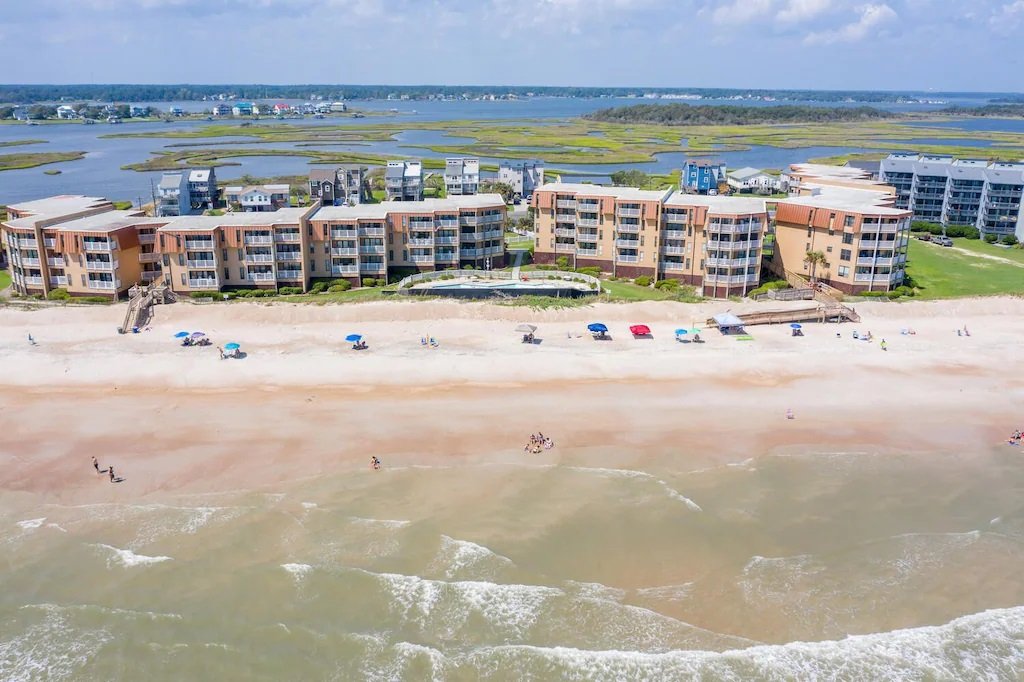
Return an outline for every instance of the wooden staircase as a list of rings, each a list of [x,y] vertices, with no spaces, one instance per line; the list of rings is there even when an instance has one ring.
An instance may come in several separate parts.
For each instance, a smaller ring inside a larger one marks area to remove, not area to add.
[[[122,324],[118,331],[122,334],[128,333],[147,322],[150,314],[150,309],[153,305],[166,303],[173,299],[173,294],[166,285],[152,283],[145,286],[134,285],[129,291],[128,307]]]

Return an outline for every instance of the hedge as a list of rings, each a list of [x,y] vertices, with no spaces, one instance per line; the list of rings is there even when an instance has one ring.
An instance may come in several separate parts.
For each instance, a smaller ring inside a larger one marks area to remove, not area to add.
[[[303,293],[302,287],[295,287],[287,286],[285,287],[280,287],[278,291],[279,295],[298,295]]]
[[[646,287],[650,285],[651,279],[649,276],[643,275],[634,279],[634,283],[639,286]]]
[[[71,299],[71,296],[67,290],[63,288],[58,288],[51,290],[47,297],[48,300],[57,301],[66,301]]]

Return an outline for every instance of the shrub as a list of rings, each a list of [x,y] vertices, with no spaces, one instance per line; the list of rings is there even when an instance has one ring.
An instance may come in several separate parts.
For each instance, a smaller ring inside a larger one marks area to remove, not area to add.
[[[993,234],[986,234],[984,239],[986,243],[995,244],[998,240],[997,235]]]
[[[296,295],[304,293],[301,287],[293,287],[287,286],[285,287],[280,287],[278,291],[279,295]]]
[[[215,291],[196,291],[189,294],[190,298],[199,300],[204,299],[212,299],[220,297],[220,293]]]
[[[316,282],[311,285],[310,290],[310,294],[319,294],[325,292],[330,285],[329,282],[323,281],[322,280]]]
[[[54,301],[66,301],[71,299],[71,296],[67,290],[63,288],[56,288],[51,291],[47,296],[48,299]]]
[[[663,279],[655,282],[655,288],[661,290],[674,291],[679,289],[680,285],[679,281],[674,279]]]
[[[890,293],[896,293],[898,298],[903,296],[910,297],[914,296],[916,292],[912,287],[904,285],[897,287]]]
[[[575,269],[576,273],[588,275],[595,277],[599,277],[601,273],[600,268],[595,266],[588,266],[587,267],[583,267]]]
[[[553,265],[547,264],[540,264],[536,265],[536,270],[554,270],[557,268]],[[467,269],[472,269],[468,267],[467,267]]]
[[[340,293],[347,290],[348,289],[344,289],[338,285],[333,285],[329,287],[327,291],[331,293]]]
[[[555,259],[555,264],[558,269],[564,270],[568,269],[569,265],[569,259],[565,256],[561,256]]]
[[[649,276],[644,275],[635,278],[634,283],[639,286],[646,287],[650,285],[651,279]]]
[[[1006,235],[1001,239],[1001,243],[1008,246],[1013,246],[1018,244],[1018,238],[1014,235]]]
[[[374,287],[376,284],[376,279],[367,277],[362,279],[361,284],[364,287]]]
[[[767,282],[748,292],[748,297],[753,298],[769,292],[773,290],[778,290],[790,288],[789,284],[784,280],[775,280],[773,281]]]
[[[340,280],[335,280],[330,283],[329,291],[333,292],[344,291],[351,289],[352,285],[351,281],[342,279]]]
[[[888,292],[880,291],[865,291],[858,294],[862,297],[869,298],[877,298],[886,297]]]
[[[473,265],[471,264],[466,264],[463,269],[468,270],[473,270],[475,269]]]
[[[113,301],[111,299],[103,296],[87,296],[77,299],[77,300],[81,302],[90,303],[97,303],[108,304]]]
[[[980,233],[975,227],[967,225],[951,225],[946,228],[946,235],[955,238],[957,237],[971,239],[980,239]]]

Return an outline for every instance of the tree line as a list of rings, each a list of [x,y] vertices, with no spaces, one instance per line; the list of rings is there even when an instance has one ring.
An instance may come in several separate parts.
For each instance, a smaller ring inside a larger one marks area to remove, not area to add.
[[[690,125],[740,125],[786,123],[846,122],[897,118],[901,115],[871,107],[817,107],[798,105],[785,105],[758,107],[723,105],[691,105],[683,103],[665,104],[642,104],[598,110],[583,117],[594,121],[621,123],[642,123],[677,126]]]

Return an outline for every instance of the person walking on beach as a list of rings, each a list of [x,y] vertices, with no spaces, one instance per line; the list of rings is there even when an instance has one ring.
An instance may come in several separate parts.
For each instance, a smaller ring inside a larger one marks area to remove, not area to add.
[[[217,348],[221,360],[225,359],[225,354],[223,349],[219,346],[217,346]]]
[[[97,458],[94,455],[92,458],[92,462],[97,474],[101,473]]]
[[[28,333],[28,341],[32,346],[37,345],[31,333]]]
[[[115,476],[114,467],[111,465],[108,469],[110,482],[113,483],[115,482]]]

